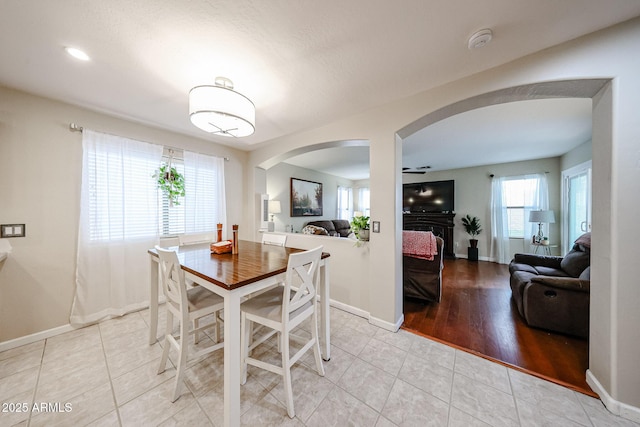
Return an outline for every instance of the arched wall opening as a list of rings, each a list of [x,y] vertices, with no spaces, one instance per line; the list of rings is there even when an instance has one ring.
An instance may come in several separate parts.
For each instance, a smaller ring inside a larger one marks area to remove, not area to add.
[[[519,101],[550,98],[592,98],[592,132],[594,179],[606,184],[605,188],[610,188],[612,145],[612,104],[611,79],[579,79],[573,80],[542,82],[507,88],[475,96],[446,106],[424,116],[397,131],[396,144],[402,144],[404,138],[429,125],[457,114],[488,106]],[[591,257],[592,273],[591,289],[592,301],[600,295],[604,298],[603,302],[610,300],[611,286],[608,280],[611,271],[609,250],[612,233],[611,212],[610,208],[612,203],[609,191],[604,191],[602,186],[598,191],[594,186],[593,201],[594,210],[592,235],[594,243]],[[592,365],[593,349],[598,347],[604,341],[611,328],[608,309],[606,303],[598,307],[591,304],[590,311],[591,327],[589,340],[590,352],[590,370]],[[396,185],[396,199],[402,196],[402,179]],[[593,389],[597,390],[592,383],[595,379],[587,371],[587,380]],[[396,292],[402,293],[402,280],[397,285]],[[608,354],[596,355],[597,359],[608,359]],[[401,230],[403,225],[399,222],[395,230]]]

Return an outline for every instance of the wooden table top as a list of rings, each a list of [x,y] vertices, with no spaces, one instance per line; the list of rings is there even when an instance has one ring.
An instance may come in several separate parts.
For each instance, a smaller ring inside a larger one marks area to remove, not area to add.
[[[254,282],[286,272],[289,254],[305,251],[301,249],[268,245],[257,242],[238,240],[238,254],[212,254],[208,243],[204,244],[189,245],[178,247],[178,256],[183,269],[205,280],[227,289],[235,289]],[[148,253],[157,257],[156,249],[149,249]],[[322,259],[329,257],[329,253],[322,252]]]

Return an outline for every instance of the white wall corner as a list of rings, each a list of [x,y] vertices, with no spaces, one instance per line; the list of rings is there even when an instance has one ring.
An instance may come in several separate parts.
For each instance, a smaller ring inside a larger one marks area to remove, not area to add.
[[[403,313],[395,323],[391,323],[378,318],[373,317],[369,317],[369,323],[373,325],[392,332],[397,332],[404,321],[404,316]]]
[[[608,411],[614,414],[637,423],[640,423],[640,408],[635,407],[618,401],[612,398],[607,391],[597,379],[591,371],[587,369],[586,380],[588,384],[592,389],[598,395]]]

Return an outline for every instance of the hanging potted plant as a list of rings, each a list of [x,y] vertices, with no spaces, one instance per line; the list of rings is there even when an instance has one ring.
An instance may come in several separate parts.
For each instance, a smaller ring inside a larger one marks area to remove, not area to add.
[[[467,233],[471,237],[469,241],[471,246],[468,249],[468,260],[478,261],[478,251],[477,247],[478,241],[475,236],[479,235],[482,231],[481,226],[479,218],[470,216],[468,214],[460,219]]]
[[[153,176],[157,181],[158,188],[160,189],[167,198],[171,207],[175,205],[180,205],[180,201],[179,198],[185,196],[184,181],[184,176],[176,170],[177,169],[169,164],[163,163],[158,170]]]
[[[369,241],[369,216],[354,216],[350,224],[352,230],[356,236],[360,241]]]

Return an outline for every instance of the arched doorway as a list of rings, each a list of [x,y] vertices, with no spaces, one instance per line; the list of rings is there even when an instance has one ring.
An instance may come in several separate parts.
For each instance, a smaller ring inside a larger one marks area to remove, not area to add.
[[[433,112],[413,122],[397,132],[400,142],[404,139],[423,128],[452,116],[479,108],[519,101],[553,98],[594,98],[608,83],[609,79],[588,79],[584,80],[545,82],[509,88],[476,96],[450,105]],[[594,116],[598,113],[601,117],[605,111],[597,111],[593,106]],[[593,145],[600,143],[594,135]],[[611,201],[600,200],[608,205]],[[399,184],[397,191],[402,191]],[[430,149],[437,149],[435,146]],[[595,117],[591,120],[595,122]],[[598,155],[594,151],[594,156]],[[602,142],[606,145],[607,141]]]

